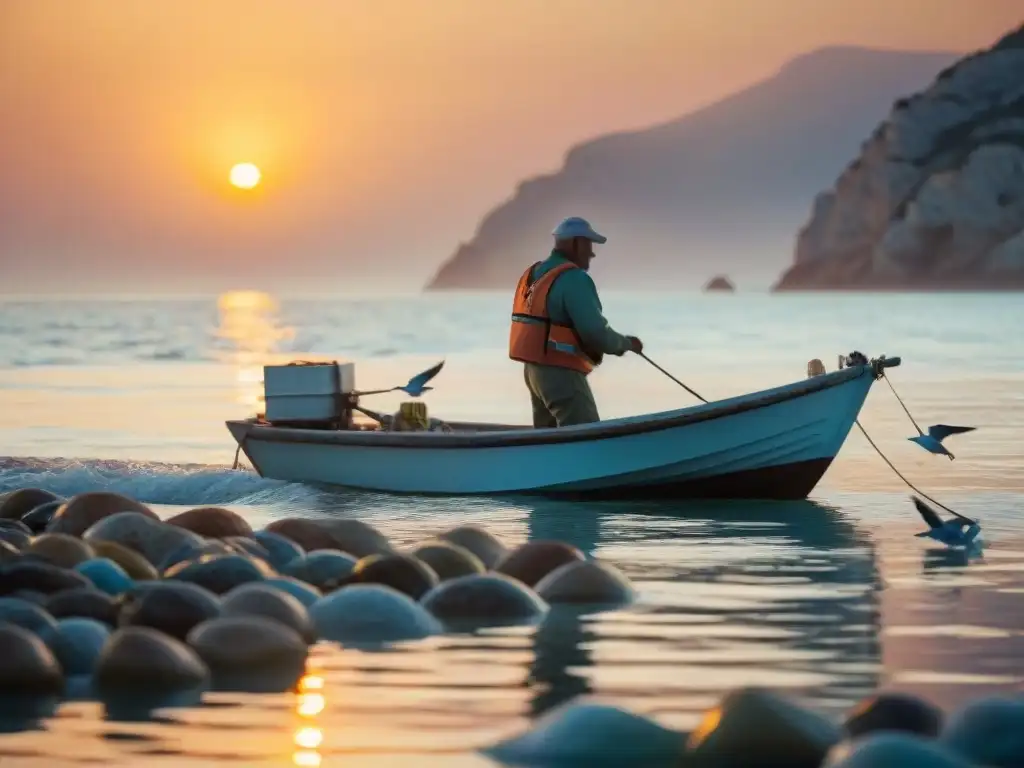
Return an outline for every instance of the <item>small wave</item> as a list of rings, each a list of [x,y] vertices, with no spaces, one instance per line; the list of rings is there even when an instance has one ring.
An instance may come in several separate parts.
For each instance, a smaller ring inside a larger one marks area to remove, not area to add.
[[[111,491],[151,504],[199,506],[204,505],[279,505],[294,506],[318,492],[304,485],[264,479],[250,471],[237,471],[225,466],[192,464],[185,465],[147,462],[37,458],[0,458],[0,493],[26,487],[37,487],[65,497],[89,491]]]

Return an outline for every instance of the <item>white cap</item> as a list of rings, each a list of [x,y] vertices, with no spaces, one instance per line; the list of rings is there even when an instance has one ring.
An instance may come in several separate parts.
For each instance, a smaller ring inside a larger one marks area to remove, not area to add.
[[[583,237],[595,243],[602,244],[607,242],[607,238],[594,230],[588,221],[580,217],[568,217],[560,222],[553,231],[552,233],[556,239],[570,239],[576,237]]]

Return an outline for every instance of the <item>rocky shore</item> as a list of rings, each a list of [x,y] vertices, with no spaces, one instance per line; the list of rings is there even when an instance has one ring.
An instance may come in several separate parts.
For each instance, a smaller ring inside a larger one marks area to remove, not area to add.
[[[300,691],[311,645],[334,642],[344,648],[375,649],[437,635],[493,626],[535,624],[552,610],[583,606],[588,612],[621,608],[636,600],[636,590],[618,569],[560,541],[531,541],[511,549],[483,528],[467,525],[440,532],[399,551],[373,526],[346,518],[283,518],[256,531],[238,514],[215,506],[192,509],[162,520],[143,503],[117,494],[94,490],[65,500],[39,488],[24,488],[0,498],[0,715],[6,731],[25,729],[52,715],[67,698],[99,700],[108,711],[151,710],[158,707],[199,705],[208,691]],[[499,764],[539,766],[570,765],[843,768],[1018,766],[1024,764],[1024,699],[990,698],[972,702],[948,716],[924,700],[891,692],[870,697],[837,723],[776,692],[747,687],[726,695],[691,734],[667,729],[652,720],[589,698],[578,698],[546,713],[525,732],[478,749]]]
[[[928,89],[896,101],[888,116],[863,144],[859,156],[850,163],[831,188],[815,197],[810,218],[798,234],[795,261],[776,284],[775,290],[1024,290],[1024,25],[985,50],[966,57],[940,72]]]

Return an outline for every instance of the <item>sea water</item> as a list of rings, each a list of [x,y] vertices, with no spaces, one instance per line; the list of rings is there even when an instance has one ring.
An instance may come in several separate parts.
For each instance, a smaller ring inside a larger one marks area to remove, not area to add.
[[[529,405],[519,366],[506,358],[509,297],[503,294],[283,297],[240,291],[205,298],[0,299],[0,491],[32,484],[66,495],[102,487],[139,498],[163,515],[201,504],[237,509],[257,527],[277,517],[317,512],[365,519],[402,546],[463,522],[480,523],[513,545],[528,539],[563,539],[620,567],[638,586],[639,601],[628,609],[580,616],[556,610],[540,626],[434,638],[375,654],[320,644],[312,654],[305,694],[211,694],[200,708],[164,710],[150,723],[108,721],[98,703],[68,702],[38,730],[0,736],[3,765],[238,765],[365,766],[397,765],[494,766],[475,750],[527,727],[540,713],[583,694],[621,705],[674,728],[690,729],[723,692],[741,685],[771,686],[835,716],[879,686],[913,691],[949,709],[980,693],[1022,690],[1024,645],[1024,457],[1024,302],[1014,295],[730,295],[606,293],[602,298],[614,328],[643,338],[647,355],[709,400],[801,380],[812,357],[834,370],[837,356],[854,351],[903,357],[890,380],[922,427],[941,422],[978,428],[947,440],[957,460],[930,455],[906,439],[917,434],[884,380],[871,391],[860,421],[887,457],[921,490],[982,523],[983,555],[969,560],[913,533],[925,530],[904,486],[855,429],[811,499],[801,502],[572,503],[537,500],[425,499],[317,489],[229,469],[236,449],[223,423],[260,410],[262,365],[299,359],[353,360],[360,388],[389,388],[444,358],[447,363],[425,399],[433,417],[528,423]],[[695,400],[636,355],[609,359],[591,380],[603,418],[681,407]],[[388,412],[402,397],[385,394],[366,404]]]

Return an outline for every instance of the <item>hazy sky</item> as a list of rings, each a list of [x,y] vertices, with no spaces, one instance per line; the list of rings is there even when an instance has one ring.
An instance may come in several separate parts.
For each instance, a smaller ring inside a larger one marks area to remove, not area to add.
[[[271,287],[279,274],[326,291],[366,285],[409,288],[422,283],[493,205],[508,197],[522,177],[556,169],[570,144],[598,134],[670,119],[766,76],[794,55],[828,44],[859,44],[886,48],[970,50],[988,45],[1024,18],[1021,0],[360,0],[0,0],[0,292],[86,289],[216,290],[226,287]],[[251,160],[263,170],[263,183],[251,193],[234,190],[226,181],[232,163]]]

